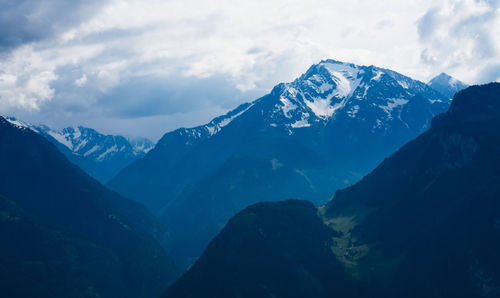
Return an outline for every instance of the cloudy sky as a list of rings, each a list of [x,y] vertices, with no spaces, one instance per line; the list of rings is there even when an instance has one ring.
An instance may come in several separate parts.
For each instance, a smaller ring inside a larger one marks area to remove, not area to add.
[[[254,0],[250,1],[228,0],[122,0],[0,0],[0,114],[11,115],[36,123],[44,123],[56,128],[74,124],[89,126],[106,133],[147,136],[155,140],[169,130],[201,124],[245,101],[249,101],[263,95],[279,82],[290,81],[302,73],[312,64],[327,58],[389,68],[424,81],[444,71],[469,84],[500,80],[500,0],[381,0],[377,1],[349,0]]]

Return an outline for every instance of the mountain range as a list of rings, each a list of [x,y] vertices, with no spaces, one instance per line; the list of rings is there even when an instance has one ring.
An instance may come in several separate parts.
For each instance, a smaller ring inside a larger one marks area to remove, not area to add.
[[[259,201],[277,201],[292,198],[305,199],[317,204],[325,203],[335,191],[355,183],[403,144],[428,129],[432,118],[448,109],[451,99],[422,82],[410,78],[394,71],[374,66],[363,66],[331,60],[325,60],[312,66],[302,75],[291,83],[283,83],[274,87],[270,93],[252,102],[244,104],[204,125],[192,128],[181,128],[165,134],[151,151],[125,168],[107,184],[110,188],[149,207],[172,231],[172,254],[179,263],[188,266],[198,257],[212,237],[220,231],[230,217],[240,210]]]
[[[117,174],[119,171],[132,162],[146,155],[146,153],[154,147],[154,143],[148,139],[139,137],[135,138],[128,138],[121,136],[102,134],[93,129],[80,126],[69,127],[59,130],[52,129],[44,125],[34,125],[12,117],[6,117],[6,119],[13,124],[22,127],[27,127],[40,134],[56,145],[61,152],[70,160],[100,182],[105,183]]]
[[[50,142],[40,134],[22,125],[15,125],[0,116],[0,237],[0,288],[2,297],[153,297],[161,293],[167,285],[175,280],[179,272],[166,250],[170,236],[168,231],[141,205],[109,190],[72,163]]]
[[[497,297],[500,293],[500,261],[495,255],[500,245],[499,230],[500,206],[495,200],[500,193],[497,153],[500,148],[500,84],[469,87],[443,73],[426,84],[388,69],[326,60],[312,66],[294,82],[278,84],[266,95],[198,127],[177,129],[164,135],[156,146],[146,139],[104,135],[90,128],[74,126],[59,130],[0,116],[0,239],[0,288],[6,297],[155,297],[164,291],[164,297]],[[187,271],[175,282],[183,269]]]
[[[211,242],[201,257],[163,296],[169,298],[192,297],[439,297],[500,297],[500,291],[500,193],[500,82],[486,85],[470,87],[457,93],[448,111],[433,118],[430,128],[388,157],[358,183],[338,191],[329,202],[316,208],[309,202],[295,200],[261,203],[249,207],[235,215]]]

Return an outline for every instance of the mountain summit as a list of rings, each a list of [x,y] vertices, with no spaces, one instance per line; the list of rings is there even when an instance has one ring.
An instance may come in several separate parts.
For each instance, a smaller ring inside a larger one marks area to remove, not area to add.
[[[450,101],[425,84],[390,70],[373,66],[363,66],[331,60],[325,60],[312,66],[302,75],[291,83],[283,83],[274,87],[270,94],[250,103],[244,104],[225,115],[216,118],[209,123],[195,128],[176,130],[180,134],[184,134],[192,141],[209,138],[218,133],[236,119],[260,109],[260,115],[257,123],[261,129],[281,128],[292,134],[298,129],[319,125],[323,126],[330,122],[342,121],[346,117],[353,119],[368,120],[373,131],[390,129],[390,121],[400,122],[405,126],[411,126],[409,119],[400,115],[411,98],[419,95],[427,99],[430,110],[441,112],[448,106]]]
[[[428,83],[428,85],[449,98],[453,98],[454,94],[461,90],[463,90],[469,86],[445,73],[442,73],[432,79]]]
[[[182,128],[165,134],[154,148],[144,158],[132,163],[107,184],[119,193],[144,203],[172,229],[173,238],[178,237],[178,252],[191,260],[201,252],[205,245],[225,224],[230,217],[243,208],[258,201],[281,200],[292,198],[305,199],[318,204],[326,202],[336,190],[352,184],[375,167],[381,160],[409,140],[428,128],[432,117],[447,110],[451,101],[425,84],[393,71],[373,66],[363,66],[331,60],[325,60],[313,66],[293,82],[279,84],[268,94],[250,103],[244,104],[204,125],[192,128]]]
[[[448,104],[446,100],[422,83],[409,78],[393,71],[373,66],[362,66],[331,60],[325,60],[313,66],[303,75],[291,83],[278,85],[272,93],[278,93],[280,102],[272,112],[274,114],[281,112],[286,119],[283,124],[291,129],[306,127],[319,123],[323,125],[328,122],[345,120],[346,117],[368,121],[374,131],[379,129],[388,130],[392,120],[407,124],[405,117],[401,117],[401,113],[412,98],[419,94],[426,98],[430,105],[436,110]]]

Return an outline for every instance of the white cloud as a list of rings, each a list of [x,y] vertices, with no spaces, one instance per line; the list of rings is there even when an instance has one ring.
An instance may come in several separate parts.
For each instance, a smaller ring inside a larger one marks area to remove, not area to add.
[[[31,110],[39,110],[39,103],[51,99],[54,94],[54,89],[50,87],[50,82],[56,80],[57,76],[53,73],[49,71],[44,71],[39,73],[31,75],[28,79],[23,82],[19,82],[18,77],[8,74],[0,74],[0,98],[2,98],[1,106],[8,107],[24,108]]]
[[[420,41],[423,47],[421,55],[423,62],[435,68],[440,68],[458,76],[470,83],[482,83],[496,79],[500,74],[500,37],[498,33],[500,29],[500,1],[496,0],[491,1],[483,0],[441,0],[420,19],[418,25]],[[496,66],[497,72],[491,70],[492,64]]]
[[[41,102],[52,99],[55,90],[49,85],[58,78],[51,67],[46,67],[40,56],[32,52],[31,47],[27,46],[19,49],[11,55],[8,63],[0,63],[0,107],[5,108],[13,107],[38,110]]]
[[[86,74],[83,74],[80,78],[74,81],[74,84],[79,87],[80,87],[84,86],[87,82],[87,78]]]
[[[22,108],[39,110],[42,103],[52,100],[57,90],[51,86],[61,77],[55,73],[58,67],[83,63],[90,57],[94,56],[97,52],[99,47],[91,45],[88,46],[84,45],[72,46],[65,49],[54,48],[38,49],[32,45],[26,45],[18,48],[7,55],[0,62],[0,111],[7,111],[11,108]]]

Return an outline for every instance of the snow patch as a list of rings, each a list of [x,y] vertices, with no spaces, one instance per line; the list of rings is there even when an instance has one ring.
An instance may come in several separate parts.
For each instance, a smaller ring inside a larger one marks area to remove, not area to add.
[[[452,77],[450,77],[448,81],[448,83],[451,87],[456,88],[457,86],[457,84],[458,86],[460,82],[456,79]]]
[[[83,148],[88,142],[88,141],[89,140],[85,139],[79,143],[74,149],[75,153],[76,152]]]
[[[213,122],[207,125],[206,128],[208,131],[210,136],[212,136],[218,133],[222,128],[226,126],[230,123],[235,119],[240,116],[253,106],[253,104],[252,104],[248,106],[248,107],[234,115],[228,117],[221,120],[217,123]]]
[[[359,105],[356,105],[354,106],[347,112],[349,117],[354,118],[356,117],[356,115],[359,111]]]
[[[76,139],[80,138],[81,136],[81,132],[79,128],[80,127],[74,127],[73,130],[74,128],[73,138]]]
[[[73,145],[69,139],[67,135],[63,135],[57,132],[51,131],[49,131],[48,134],[60,143],[68,148],[73,151]]]
[[[214,135],[219,131],[216,131],[216,126],[208,126],[206,127],[210,136]]]
[[[336,90],[336,95],[340,97],[348,97],[352,92],[354,88],[351,85],[351,81],[346,78],[342,73],[334,71],[330,71],[333,76],[333,80],[337,83]]]
[[[27,123],[14,118],[6,117],[5,119],[10,123],[15,126],[19,128],[31,129],[32,130],[36,132],[39,132],[33,128],[32,127],[32,126]]]
[[[288,113],[291,111],[296,109],[298,107],[290,101],[290,100],[283,96],[282,97],[281,95],[280,100],[283,105],[281,108],[285,117],[287,118],[291,118],[291,115]]]
[[[378,107],[382,109],[387,114],[389,119],[392,119],[392,111],[396,108],[403,106],[408,103],[408,100],[406,99],[389,98],[386,105],[379,105]]]
[[[359,77],[360,70],[357,68],[350,65],[337,63],[324,63],[323,65],[330,75],[336,86],[330,89],[331,93],[324,98],[318,96],[307,99],[304,96],[304,101],[311,111],[318,117],[322,119],[327,119],[333,116],[336,111],[344,107],[347,101],[358,87],[361,81]],[[333,98],[341,99],[341,101],[333,104],[332,103]]]
[[[344,107],[346,103],[348,98],[345,98],[341,101],[332,105],[332,100],[335,94],[330,94],[327,98],[323,98],[319,97],[313,98],[312,101],[306,100],[305,101],[306,104],[316,116],[324,120],[330,118],[334,115],[336,111]]]
[[[299,120],[292,124],[291,125],[292,128],[297,128],[310,127],[311,125],[308,121],[309,117],[309,113],[303,113],[301,117],[301,120]]]
[[[140,152],[147,153],[155,146],[149,145],[145,144],[147,143],[142,143],[139,145],[140,144],[135,144],[135,146],[133,148],[135,154],[139,153]],[[198,133],[198,137],[200,135],[199,131]]]
[[[365,89],[363,94],[363,98],[365,98],[367,94],[368,89],[369,91],[370,86],[366,85],[365,84]]]
[[[118,152],[118,149],[116,144],[114,145],[106,150],[106,151],[102,153],[96,158],[98,161],[102,161],[108,155],[114,152]]]
[[[403,87],[405,89],[409,89],[409,86],[407,82],[403,81],[397,81],[399,85]]]
[[[98,145],[93,146],[90,150],[89,150],[83,154],[84,157],[88,156],[96,151],[100,149],[100,146]]]
[[[442,101],[443,100],[437,99],[433,100],[435,99],[428,99],[429,103],[433,104],[437,102],[441,103]]]
[[[328,83],[324,83],[318,88],[320,89],[318,89],[320,93],[324,93],[331,90],[333,87],[333,85]]]
[[[360,69],[347,64],[329,63],[325,63],[324,66],[332,76],[333,81],[337,84],[336,88],[336,92],[338,96],[346,97],[350,97],[359,85],[361,81],[361,78],[358,78],[360,74]]]
[[[382,71],[376,71],[375,74],[376,75],[372,77],[371,80],[375,81],[379,81],[383,73]]]

